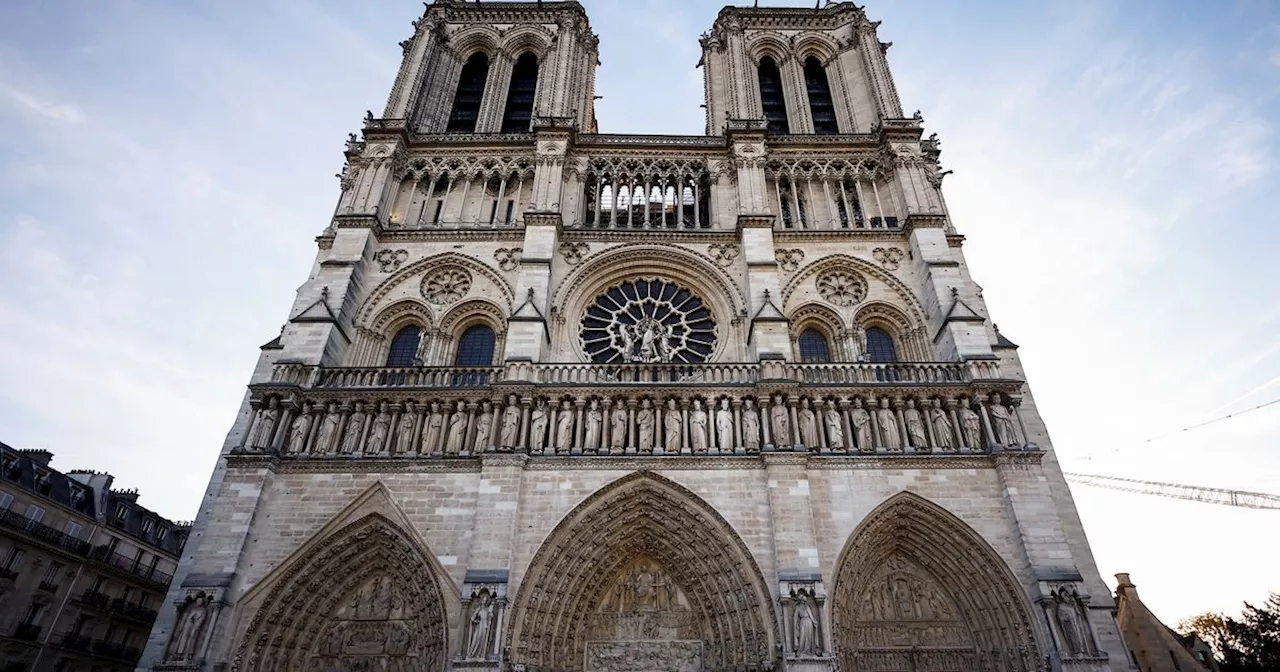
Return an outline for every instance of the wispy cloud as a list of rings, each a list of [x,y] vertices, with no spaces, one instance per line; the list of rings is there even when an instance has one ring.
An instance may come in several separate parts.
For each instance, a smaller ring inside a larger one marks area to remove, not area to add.
[[[0,90],[10,101],[26,111],[52,121],[70,124],[78,124],[85,121],[85,115],[76,105],[69,103],[61,103],[48,100],[43,100],[34,95],[0,82]]]

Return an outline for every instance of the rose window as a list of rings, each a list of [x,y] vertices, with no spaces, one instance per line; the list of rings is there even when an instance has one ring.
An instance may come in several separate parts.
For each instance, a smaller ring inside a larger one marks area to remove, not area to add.
[[[465,269],[454,267],[446,267],[428,276],[423,280],[422,291],[424,298],[431,303],[438,305],[447,305],[462,299],[470,289],[472,281],[470,275]]]
[[[824,299],[838,306],[851,306],[857,304],[865,298],[867,293],[867,283],[861,275],[851,270],[835,270],[827,273],[819,277],[816,282],[819,293]]]
[[[608,289],[589,305],[583,317],[580,335],[583,348],[593,363],[699,363],[707,361],[714,349],[716,338],[715,324],[710,310],[698,296],[670,281],[658,279],[638,279],[623,282]]]

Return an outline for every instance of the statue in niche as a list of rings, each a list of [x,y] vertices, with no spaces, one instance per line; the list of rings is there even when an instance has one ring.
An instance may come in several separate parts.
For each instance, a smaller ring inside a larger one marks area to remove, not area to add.
[[[313,423],[311,402],[304,402],[300,414],[294,420],[290,429],[289,438],[286,445],[286,454],[299,454],[305,452],[307,440]]]
[[[954,448],[954,438],[950,422],[947,413],[941,406],[941,401],[934,399],[932,408],[928,412],[930,422],[932,426],[935,440],[940,448],[944,450],[950,450]]]
[[[188,598],[181,607],[177,620],[178,625],[171,636],[167,659],[175,661],[192,660],[196,655],[208,616],[210,598],[203,593],[199,593],[195,596]]]
[[[690,413],[689,419],[690,425],[690,441],[692,452],[696,454],[708,454],[708,436],[707,432],[708,416],[703,408],[701,400],[695,399],[693,403],[693,409]]]
[[[341,451],[342,455],[352,455],[358,453],[364,432],[366,419],[363,402],[356,402],[354,412],[349,416],[347,427],[343,439]]]
[[[502,449],[509,450],[515,447],[519,441],[519,428],[521,411],[518,404],[518,397],[512,393],[508,398],[503,414],[499,442]]]
[[[799,656],[816,656],[820,654],[817,638],[817,626],[815,613],[809,597],[802,592],[796,599],[793,615],[793,632],[794,638],[793,645],[795,654]]]
[[[601,409],[599,400],[592,398],[588,405],[585,422],[584,450],[593,452],[597,451],[599,447],[601,431],[603,422],[603,413]]]
[[[1053,599],[1054,609],[1053,615],[1059,630],[1062,633],[1066,649],[1065,653],[1072,655],[1093,655],[1091,640],[1085,618],[1082,604],[1077,595],[1070,592],[1064,587],[1055,594]]]
[[[488,645],[496,608],[492,594],[486,590],[481,593],[470,620],[470,634],[467,647],[467,659],[482,659],[486,657]]]
[[[801,399],[801,407],[798,414],[798,427],[800,432],[802,444],[811,450],[814,450],[820,447],[817,425],[817,417],[811,405],[810,399],[806,397]]]
[[[257,421],[254,425],[249,447],[253,448],[270,448],[275,426],[280,414],[279,407],[279,400],[273,396],[268,402],[267,407],[259,410],[257,416]]]
[[[734,449],[733,440],[733,414],[730,408],[730,400],[726,398],[720,401],[720,406],[716,413],[715,423],[718,443],[719,447],[722,452],[730,452]]]
[[[854,398],[854,407],[850,412],[851,424],[858,448],[863,451],[869,451],[874,450],[873,435],[870,412],[863,407],[863,402],[861,398]]]
[[[997,443],[1006,446],[1015,446],[1019,444],[1010,407],[1004,405],[1002,395],[998,393],[992,395],[989,411],[992,425]]]
[[[759,415],[755,408],[753,399],[748,398],[744,400],[742,414],[742,441],[748,453],[758,453],[760,449],[760,434]]]
[[[563,400],[557,419],[556,442],[556,453],[567,453],[570,451],[573,441],[573,435],[574,419],[570,401]]]
[[[775,394],[770,410],[770,428],[775,446],[780,448],[792,446],[792,441],[789,415],[781,394]]]
[[[829,446],[833,449],[840,450],[844,448],[844,431],[837,402],[833,400],[827,400],[824,414],[824,418]]]
[[[536,454],[541,454],[544,449],[544,444],[548,419],[546,400],[541,398],[537,400],[531,413],[530,426],[530,451]]]
[[[477,420],[476,427],[476,431],[473,444],[473,454],[479,454],[487,451],[490,441],[494,418],[492,405],[488,400],[484,400],[481,406],[481,413]]]
[[[461,453],[465,439],[467,420],[464,401],[459,400],[456,405],[454,413],[450,417],[444,450],[444,454],[448,456],[455,456]]]
[[[627,441],[628,419],[628,413],[626,407],[621,401],[614,405],[610,415],[610,453],[621,453],[624,449]]]
[[[642,454],[651,454],[653,448],[655,417],[650,398],[644,398],[641,403],[641,407],[636,413],[637,437],[637,449]]]
[[[920,412],[917,409],[914,399],[906,399],[906,407],[903,411],[904,422],[910,442],[911,447],[922,448],[928,447],[927,435]]]
[[[373,455],[383,452],[390,430],[391,416],[387,402],[384,401],[380,403],[378,412],[372,424],[372,428],[364,449],[365,454]]]
[[[337,402],[330,402],[327,408],[327,412],[321,424],[313,451],[318,454],[335,453],[335,443],[338,438],[338,432],[341,420]]]
[[[421,453],[435,455],[440,453],[440,439],[444,425],[444,414],[441,410],[441,403],[433,400],[430,404],[430,412],[426,421],[426,427],[423,433],[423,438],[421,448]]]
[[[625,361],[648,363],[666,363],[671,361],[672,355],[670,341],[672,337],[671,328],[653,317],[645,317],[635,325],[618,325],[618,333]]]
[[[623,362],[627,363],[635,361],[635,349],[636,333],[632,325],[622,324],[616,324],[616,336],[620,344],[620,351],[623,357]]]
[[[902,449],[901,440],[894,411],[889,407],[889,398],[882,398],[876,413],[876,418],[880,431],[881,444],[886,450],[898,451]]]
[[[981,421],[980,417],[965,400],[962,400],[959,411],[959,418],[964,437],[967,447],[977,449],[983,446],[980,438],[981,434]]]
[[[664,413],[665,441],[664,450],[678,452],[682,449],[683,419],[675,399],[668,399],[667,408]]]
[[[395,441],[392,449],[395,455],[400,456],[410,453],[412,449],[413,436],[416,419],[416,407],[412,401],[406,401],[403,405],[403,409],[398,420],[395,431]]]

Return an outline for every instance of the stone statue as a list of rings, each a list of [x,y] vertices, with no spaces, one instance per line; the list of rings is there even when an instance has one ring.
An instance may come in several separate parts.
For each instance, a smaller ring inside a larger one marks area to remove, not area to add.
[[[330,402],[325,416],[320,427],[313,451],[318,454],[334,453],[336,449],[335,443],[338,438],[338,433],[342,417],[338,411],[338,402]]]
[[[982,447],[981,436],[981,420],[979,415],[971,408],[970,403],[961,402],[959,412],[959,418],[967,448],[978,449]]]
[[[168,658],[175,661],[191,660],[196,654],[208,615],[209,598],[201,594],[184,604],[179,615],[179,621],[171,639],[171,646]]]
[[[268,402],[267,407],[258,411],[257,421],[254,425],[249,447],[254,448],[270,448],[275,426],[280,414],[279,407],[279,400],[273,396]]]
[[[1006,446],[1017,446],[1019,443],[1010,408],[1003,404],[1002,394],[993,394],[989,408],[989,414],[997,443]]]
[[[885,450],[898,451],[902,449],[901,440],[895,415],[890,406],[888,398],[881,398],[879,406],[876,412],[876,419],[879,426],[881,442]]]
[[[1054,616],[1060,631],[1064,637],[1066,648],[1066,653],[1073,655],[1088,655],[1092,654],[1087,627],[1081,617],[1077,599],[1064,589],[1056,596],[1054,601],[1055,607]]]
[[[625,448],[627,440],[628,420],[628,413],[624,403],[620,402],[614,405],[610,415],[610,452],[622,452]]]
[[[928,440],[921,413],[917,410],[914,399],[906,399],[906,408],[903,412],[904,423],[912,447],[919,448],[924,448],[928,447]]]
[[[531,414],[530,427],[530,451],[536,454],[541,454],[544,449],[544,444],[548,419],[546,400],[540,398],[536,402]]]
[[[467,420],[464,401],[457,401],[454,413],[450,415],[444,450],[445,456],[455,456],[461,453],[465,439]]]
[[[418,366],[423,366],[428,362],[430,345],[432,339],[425,330],[419,333],[419,339],[418,344],[415,350],[414,363]]]
[[[863,407],[863,402],[861,398],[854,398],[854,407],[850,413],[852,428],[857,444],[857,448],[863,451],[874,451],[873,430],[869,411]]]
[[[770,410],[770,428],[774,444],[778,448],[790,447],[793,442],[791,435],[790,421],[787,408],[783,402],[782,394],[775,394]]]
[[[416,420],[416,409],[413,401],[405,401],[396,428],[396,433],[393,451],[395,455],[404,455],[412,451],[413,436]]]
[[[802,595],[795,604],[793,624],[794,644],[794,651],[799,656],[815,656],[820,654],[817,643],[817,630],[814,612],[807,597]]]
[[[473,454],[479,454],[487,451],[490,442],[494,418],[493,409],[490,401],[486,400],[482,402],[481,413],[477,419],[475,436],[473,442]]]
[[[440,447],[440,439],[444,425],[444,415],[441,410],[441,403],[433,400],[430,404],[430,413],[426,421],[426,426],[421,446],[421,454],[439,455]]]
[[[670,341],[672,337],[672,329],[670,325],[662,324],[658,324],[659,336],[657,342],[657,353],[659,361],[666,363],[670,363],[673,359]]]
[[[664,414],[665,438],[664,446],[666,451],[680,452],[682,446],[683,420],[675,399],[668,399],[667,408]]]
[[[621,324],[617,324],[617,334],[618,338],[621,343],[621,350],[624,363],[634,361],[635,338],[635,334],[631,325]]]
[[[641,401],[641,407],[636,413],[637,435],[637,450],[642,454],[651,454],[653,449],[655,417],[650,399],[646,398]]]
[[[561,405],[561,408],[557,417],[556,441],[555,448],[557,453],[567,453],[570,451],[573,441],[574,416],[570,401],[564,400]]]
[[[391,417],[387,401],[380,402],[379,410],[373,422],[369,437],[364,448],[365,454],[372,455],[382,453],[390,433]]]
[[[297,454],[305,452],[306,444],[312,425],[312,407],[310,402],[304,402],[300,414],[293,421],[286,447],[285,452],[289,454]]]
[[[824,418],[826,427],[827,437],[830,448],[839,450],[844,448],[844,431],[840,412],[836,401],[827,401],[824,413]]]
[[[744,447],[748,453],[759,453],[761,437],[760,432],[759,415],[754,406],[754,399],[746,398],[742,412],[742,440]]]
[[[708,416],[702,406],[702,401],[696,398],[693,402],[693,410],[689,413],[691,450],[695,454],[708,454],[708,436],[707,432]]]
[[[598,450],[600,442],[601,431],[603,423],[603,411],[601,410],[599,400],[593,398],[590,401],[585,416],[585,423],[584,450],[594,452]]]
[[[345,455],[350,455],[358,453],[364,432],[366,419],[363,402],[356,402],[354,412],[349,416],[347,427],[343,439],[341,453]]]
[[[718,443],[720,450],[725,453],[732,452],[734,448],[733,441],[733,413],[730,407],[730,402],[727,398],[720,401],[720,407],[716,413],[715,423]]]
[[[954,449],[955,445],[952,429],[947,413],[941,406],[941,402],[935,399],[933,405],[928,414],[933,430],[935,440],[939,448],[946,450]]]
[[[650,321],[642,326],[638,325],[640,342],[639,355],[640,360],[644,362],[654,362],[658,361],[658,356],[656,342],[659,335],[659,326],[655,321]]]
[[[798,427],[800,432],[802,444],[811,451],[819,449],[821,444],[818,435],[817,417],[812,407],[809,399],[806,397],[801,400],[801,408],[798,414]]]
[[[482,659],[486,657],[490,633],[494,618],[494,606],[493,597],[488,592],[484,592],[480,601],[476,606],[470,620],[471,628],[467,649],[467,658],[472,659]]]
[[[506,406],[503,412],[499,444],[502,449],[509,450],[515,447],[519,441],[519,430],[521,411],[518,404],[518,397],[513,394],[508,397]]]

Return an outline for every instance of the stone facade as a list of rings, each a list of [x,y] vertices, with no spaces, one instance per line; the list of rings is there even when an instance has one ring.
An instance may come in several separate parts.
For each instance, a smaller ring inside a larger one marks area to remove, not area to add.
[[[874,24],[851,2],[812,9],[725,8],[702,40],[709,126],[703,137],[599,134],[592,110],[596,40],[578,3],[435,2],[415,24],[387,108],[348,140],[338,205],[280,337],[265,346],[216,470],[175,587],[145,653],[143,669],[466,670],[1128,670],[1104,586],[1012,345],[996,332],[940,194],[939,141],[902,110]],[[195,613],[208,636],[180,647]]]

